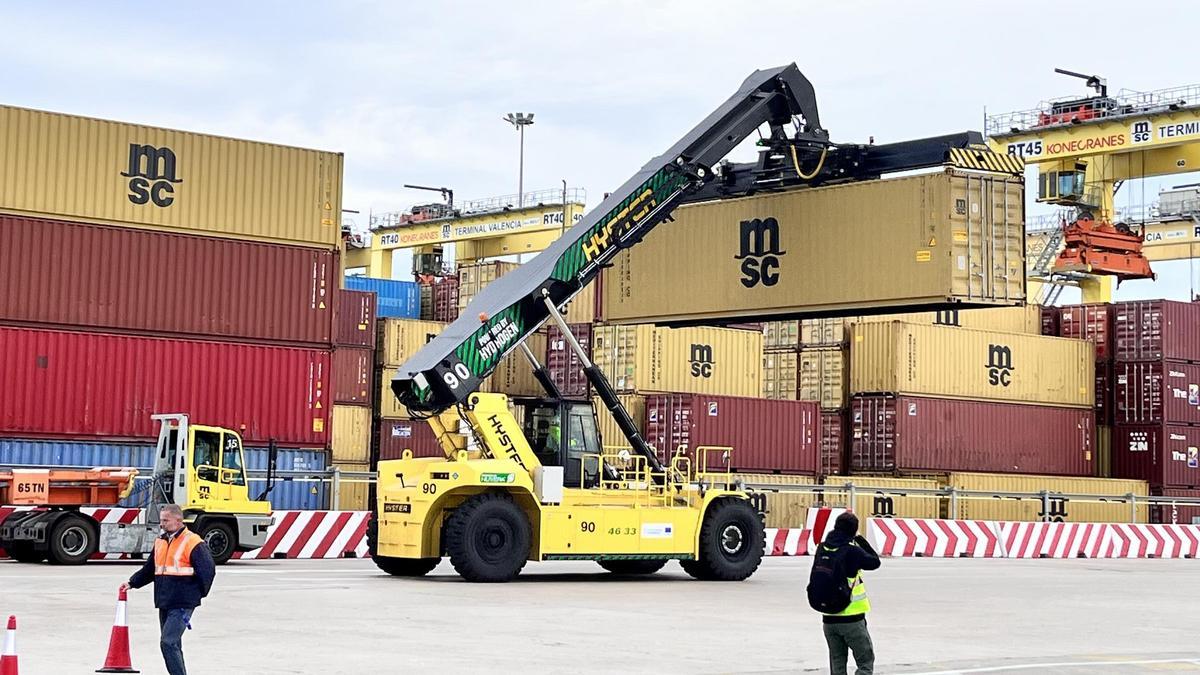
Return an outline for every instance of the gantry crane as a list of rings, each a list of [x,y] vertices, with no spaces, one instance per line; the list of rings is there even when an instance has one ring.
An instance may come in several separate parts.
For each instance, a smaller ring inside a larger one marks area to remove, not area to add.
[[[1200,170],[1200,84],[1146,92],[1123,90],[1110,97],[1105,78],[1057,69],[1058,73],[1081,78],[1094,90],[1094,95],[1044,102],[1035,109],[988,116],[985,124],[990,146],[999,153],[1017,156],[1039,167],[1037,201],[1072,208],[1069,215],[1048,242],[1052,252],[1063,247],[1051,264],[1052,253],[1045,256],[1043,269],[1032,269],[1060,287],[1064,282],[1081,286],[1085,302],[1106,302],[1112,300],[1113,280],[1154,278],[1142,247],[1144,235],[1116,217],[1115,194],[1125,181]]]

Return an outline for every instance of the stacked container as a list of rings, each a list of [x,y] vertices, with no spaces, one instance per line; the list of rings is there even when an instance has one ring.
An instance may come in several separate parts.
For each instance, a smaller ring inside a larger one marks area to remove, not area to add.
[[[645,404],[645,441],[656,450],[661,461],[667,464],[677,449],[683,448],[696,466],[710,470],[728,468],[740,472],[771,472],[816,475],[820,467],[819,436],[821,432],[821,417],[816,403],[799,401],[767,401],[756,398],[691,394],[655,394],[647,397]],[[728,460],[715,448],[731,448]],[[715,449],[698,456],[695,450],[706,447]]]
[[[1114,308],[1112,326],[1115,362],[1113,384],[1115,422],[1112,443],[1112,471],[1114,477],[1144,480],[1157,492],[1200,489],[1200,395],[1200,304],[1155,300],[1118,303]]]
[[[1094,472],[1094,347],[1089,342],[1033,335],[892,322],[854,325],[851,343],[851,447],[850,468],[852,472],[922,473],[964,470],[1085,476]]]
[[[342,471],[360,472],[369,471],[372,454],[372,403],[375,393],[374,385],[377,294],[367,291],[341,290],[338,294],[338,310],[335,329],[333,410],[331,443],[332,465]],[[346,490],[339,489],[337,493],[337,508],[362,509],[368,508],[365,498],[366,491],[355,484]]]
[[[1111,458],[1109,452],[1111,445],[1111,425],[1114,419],[1113,406],[1114,351],[1113,332],[1114,304],[1088,304],[1071,306],[1045,308],[1042,313],[1042,334],[1091,341],[1095,346],[1096,352],[1095,375],[1095,413],[1097,425],[1097,446],[1096,477],[1108,477],[1111,473]]]
[[[823,411],[822,473],[839,473],[845,469],[847,411],[850,405],[849,390],[850,355],[847,345],[851,327],[857,324],[896,321],[918,324],[972,328],[1037,334],[1041,319],[1038,307],[1015,307],[940,311],[768,322],[764,329],[764,397],[772,399],[794,398],[819,401]]]
[[[0,106],[0,141],[11,164],[0,178],[0,368],[6,387],[0,402],[0,437],[6,445],[32,440],[100,458],[112,447],[148,448],[158,432],[150,418],[153,413],[184,412],[195,422],[238,430],[249,447],[273,440],[286,449],[324,455],[330,442],[330,414],[336,379],[333,348],[337,309],[339,224],[342,158],[337,154]],[[280,491],[276,508],[312,506],[310,498],[288,501]],[[51,455],[39,455],[46,465],[58,462]]]

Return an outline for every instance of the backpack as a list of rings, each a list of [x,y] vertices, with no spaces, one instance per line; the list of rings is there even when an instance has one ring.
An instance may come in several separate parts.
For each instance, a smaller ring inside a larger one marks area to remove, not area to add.
[[[846,609],[851,603],[852,592],[844,568],[844,546],[831,549],[824,543],[817,547],[807,591],[809,604],[814,610],[826,614],[836,614]]]

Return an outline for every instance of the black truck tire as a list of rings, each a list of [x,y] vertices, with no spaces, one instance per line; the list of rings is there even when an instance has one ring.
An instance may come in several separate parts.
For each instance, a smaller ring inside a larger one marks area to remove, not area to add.
[[[72,513],[59,518],[50,529],[47,545],[47,558],[51,564],[64,565],[79,565],[87,561],[98,549],[98,533],[94,522],[83,516]]]
[[[517,576],[527,561],[531,544],[531,527],[525,514],[506,493],[483,493],[469,498],[450,515],[445,526],[445,546],[455,570],[467,581],[491,583],[509,581]]]
[[[681,565],[688,574],[700,580],[725,581],[741,581],[751,576],[761,563],[765,548],[765,530],[761,519],[755,509],[745,499],[725,498],[714,502],[710,507],[701,528],[699,546],[700,555],[697,560],[681,561]]]
[[[222,565],[230,560],[237,548],[237,537],[232,526],[225,522],[219,521],[201,523],[198,533],[207,545],[216,565]]]
[[[661,559],[656,560],[602,560],[597,562],[602,568],[611,573],[621,575],[648,575],[656,573],[666,565],[667,560]]]

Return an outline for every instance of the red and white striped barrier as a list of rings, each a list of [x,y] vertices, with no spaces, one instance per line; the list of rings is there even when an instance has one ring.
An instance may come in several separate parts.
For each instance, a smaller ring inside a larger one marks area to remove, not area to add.
[[[1072,558],[1083,557],[1090,558],[1109,557],[1102,554],[1111,525],[1094,523],[1030,522],[998,522],[1001,539],[1004,543],[1007,558]]]
[[[276,511],[274,515],[274,523],[268,532],[267,541],[262,548],[243,553],[235,553],[234,557],[244,560],[274,558],[309,559],[324,559],[348,557],[368,557],[366,533],[370,513],[363,511]]]
[[[1112,524],[1107,526],[1108,534],[1106,543],[1102,548],[1100,557],[1119,558],[1193,558],[1200,557],[1200,526],[1192,525],[1146,525]]]
[[[765,556],[801,556],[810,555],[815,545],[812,542],[812,534],[810,530],[797,528],[784,529],[766,528],[766,539]]]
[[[939,557],[1004,557],[1004,552],[995,523],[983,521],[871,518],[868,525],[868,536],[881,556]]]
[[[369,513],[364,511],[275,511],[274,523],[269,530],[266,543],[262,548],[243,553],[235,553],[234,558],[249,559],[282,558],[297,559],[357,557],[368,557],[366,534]],[[114,507],[85,507],[80,510],[102,523],[135,523],[143,511],[138,508]],[[0,522],[15,510],[26,510],[30,507],[0,506]],[[128,555],[116,553],[97,554],[92,559],[126,559]],[[0,548],[0,558],[7,557]]]

